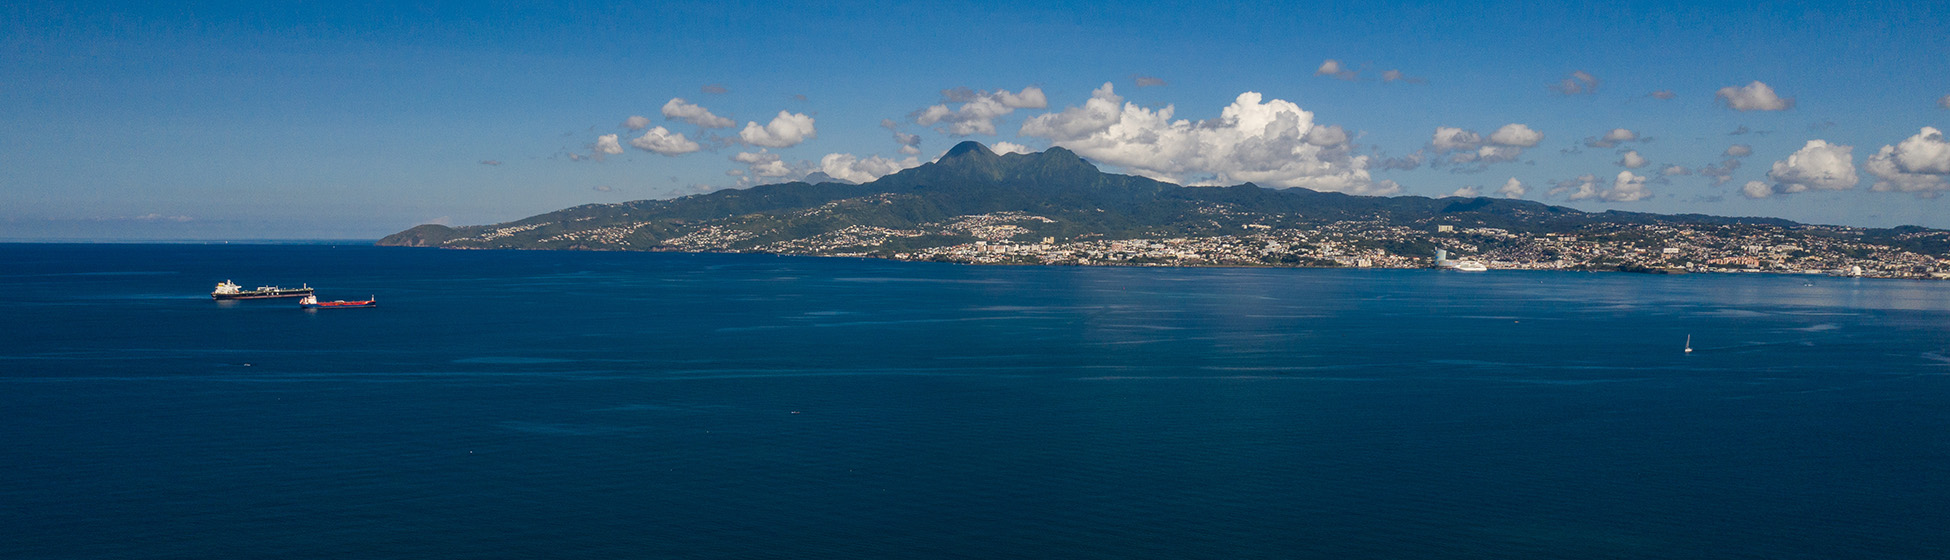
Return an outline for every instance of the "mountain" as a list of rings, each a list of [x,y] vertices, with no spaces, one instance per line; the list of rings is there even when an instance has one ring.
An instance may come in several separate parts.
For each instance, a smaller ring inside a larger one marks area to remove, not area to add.
[[[662,200],[583,205],[502,224],[456,227],[426,224],[383,238],[379,245],[479,249],[668,250],[900,256],[944,254],[942,248],[1026,244],[1053,245],[1135,239],[1192,239],[1293,233],[1294,247],[1315,245],[1307,232],[1334,232],[1369,238],[1364,248],[1378,255],[1428,257],[1439,244],[1459,254],[1476,254],[1511,243],[1486,241],[1507,237],[1542,238],[1556,234],[1599,236],[1610,243],[1647,244],[1670,228],[1693,228],[1730,238],[1763,234],[1773,240],[1823,237],[1939,256],[1950,246],[1938,230],[1876,230],[1803,225],[1780,219],[1585,211],[1530,201],[1482,197],[1360,196],[1296,188],[1268,189],[1250,183],[1227,187],[1186,187],[1136,176],[1107,173],[1060,146],[1032,154],[997,154],[978,142],[963,142],[936,161],[858,185],[828,180],[783,183]],[[1446,243],[1415,232],[1434,233],[1437,225],[1487,238]],[[1336,251],[1328,250],[1313,259],[1323,262]]]

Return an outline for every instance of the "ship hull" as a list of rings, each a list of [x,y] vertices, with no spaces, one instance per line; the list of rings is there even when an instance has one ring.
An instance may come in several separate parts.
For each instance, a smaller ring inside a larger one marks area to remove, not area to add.
[[[292,289],[290,290],[279,290],[267,292],[242,292],[227,294],[212,294],[213,300],[231,300],[264,299],[301,297],[313,294],[313,289]]]
[[[337,301],[333,302],[311,303],[300,304],[300,307],[306,309],[337,309],[360,308],[372,308],[376,307],[376,302],[372,301],[350,302]]]

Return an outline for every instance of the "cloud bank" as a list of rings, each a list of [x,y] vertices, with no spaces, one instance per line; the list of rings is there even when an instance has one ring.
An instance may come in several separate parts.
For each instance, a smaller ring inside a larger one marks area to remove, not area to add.
[[[1019,132],[1024,136],[1043,138],[1097,162],[1123,167],[1130,173],[1183,184],[1201,181],[1224,183],[1250,182],[1273,187],[1304,187],[1313,189],[1375,195],[1399,193],[1400,187],[1392,181],[1373,181],[1368,172],[1368,156],[1351,156],[1344,130],[1316,125],[1313,114],[1286,100],[1266,100],[1257,92],[1243,92],[1214,119],[1201,121],[1173,120],[1175,107],[1152,110],[1124,101],[1107,82],[1082,105],[1037,116],[1026,121]]]

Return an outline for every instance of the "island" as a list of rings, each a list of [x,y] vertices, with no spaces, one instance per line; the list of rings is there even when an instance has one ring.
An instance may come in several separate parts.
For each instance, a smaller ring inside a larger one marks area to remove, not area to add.
[[[1715,272],[1807,273],[1892,278],[1950,278],[1950,231],[1918,227],[1874,228],[1803,224],[1777,218],[1583,211],[1531,201],[1482,197],[1359,196],[1297,188],[1267,189],[1250,183],[1225,187],[1187,187],[1137,176],[1108,173],[1060,146],[1029,154],[997,154],[977,142],[962,142],[936,161],[860,184],[831,181],[780,183],[669,199],[583,205],[502,224],[454,227],[427,224],[385,237],[378,245],[472,249],[675,251],[861,257],[962,263],[1118,266],[1254,266],[1416,268],[1432,266],[1437,249],[1499,269],[1613,271],[1662,273]]]

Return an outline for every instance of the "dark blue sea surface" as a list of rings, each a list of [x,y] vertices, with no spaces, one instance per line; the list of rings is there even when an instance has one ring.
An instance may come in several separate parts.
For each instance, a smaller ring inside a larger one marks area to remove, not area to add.
[[[0,558],[1950,558],[1950,283],[1759,275],[1670,276],[1496,271],[988,267],[752,255],[457,251],[351,246],[0,245]],[[310,283],[324,300],[377,298],[380,308],[302,311],[292,299],[213,303],[207,293],[224,279],[248,286]]]

